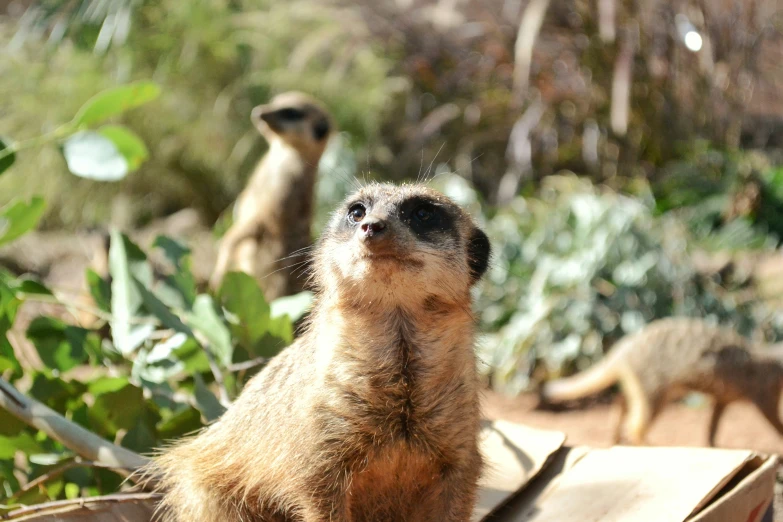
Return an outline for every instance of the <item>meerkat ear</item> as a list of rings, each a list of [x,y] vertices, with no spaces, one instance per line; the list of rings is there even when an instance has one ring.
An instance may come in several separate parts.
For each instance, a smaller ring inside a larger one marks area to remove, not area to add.
[[[491,246],[488,237],[482,230],[475,228],[468,242],[468,261],[472,279],[474,283],[479,280],[486,271],[489,265],[489,261],[491,252]]]
[[[330,124],[326,118],[321,118],[316,121],[313,127],[313,133],[314,137],[317,141],[321,141],[327,136],[330,131]]]

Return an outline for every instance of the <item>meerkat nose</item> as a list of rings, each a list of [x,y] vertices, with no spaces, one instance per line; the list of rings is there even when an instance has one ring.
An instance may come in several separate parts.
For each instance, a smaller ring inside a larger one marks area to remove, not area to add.
[[[386,224],[384,221],[377,218],[365,218],[361,224],[361,228],[366,238],[370,238],[375,236],[380,235],[386,231]]]

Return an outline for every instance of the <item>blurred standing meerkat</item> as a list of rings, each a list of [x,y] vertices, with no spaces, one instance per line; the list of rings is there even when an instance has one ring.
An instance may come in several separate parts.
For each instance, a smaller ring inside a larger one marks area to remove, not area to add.
[[[750,341],[731,329],[712,325],[700,319],[684,318],[667,318],[651,322],[638,332],[624,336],[602,361],[587,370],[572,377],[547,382],[541,387],[541,397],[544,402],[557,402],[581,398],[595,394],[619,381],[623,393],[621,414],[615,434],[615,443],[624,438],[635,444],[642,444],[651,423],[667,403],[681,397],[688,391],[700,392],[711,396],[715,400],[709,428],[709,444],[713,447],[720,418],[729,403],[742,400],[753,403],[777,431],[783,436],[783,424],[780,419],[778,408],[783,387],[783,367],[780,350],[762,350],[752,345]]]
[[[252,379],[222,418],[195,437],[166,450],[146,472],[157,478],[164,495],[160,511],[166,522],[255,522],[259,521],[346,522],[383,521],[428,522],[468,522],[473,511],[482,464],[478,443],[480,426],[479,387],[474,350],[474,321],[470,290],[487,269],[491,246],[486,236],[466,213],[442,194],[421,186],[370,185],[349,196],[334,214],[315,252],[313,267],[317,294],[307,331]]]
[[[210,280],[210,288],[217,288],[228,270],[237,270],[245,272],[257,278],[269,300],[303,290],[303,279],[294,275],[300,264],[284,258],[311,246],[311,226],[316,178],[319,162],[334,128],[333,118],[321,103],[306,94],[292,91],[275,96],[270,103],[254,107],[250,118],[269,144],[269,149],[259,163],[235,205],[233,223],[220,242],[216,264]]]

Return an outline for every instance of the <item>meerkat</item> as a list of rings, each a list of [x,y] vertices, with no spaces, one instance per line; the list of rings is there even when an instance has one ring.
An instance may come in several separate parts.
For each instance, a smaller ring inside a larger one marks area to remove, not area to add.
[[[714,447],[716,431],[721,417],[728,403],[741,400],[752,402],[779,433],[783,435],[783,425],[779,417],[778,407],[783,386],[783,358],[774,350],[764,350],[751,344],[749,340],[728,328],[711,325],[701,319],[681,318],[668,318],[652,322],[639,331],[622,338],[605,359],[586,371],[572,377],[544,383],[540,391],[543,402],[558,402],[586,397],[619,382],[622,390],[621,413],[614,436],[615,443],[625,439],[634,444],[642,444],[651,423],[667,402],[680,398],[689,391],[700,392],[711,396],[714,401],[708,434],[709,445]]]
[[[335,128],[332,116],[320,102],[305,94],[291,91],[278,95],[267,104],[254,107],[250,119],[269,144],[269,149],[257,166],[246,187],[237,200],[234,211],[234,222],[221,240],[215,266],[208,285],[215,290],[228,270],[240,270],[256,277],[269,300],[302,291],[304,279],[294,275],[300,264],[286,258],[311,246],[311,225],[315,184],[319,161]]]
[[[305,333],[254,377],[222,418],[192,439],[177,444],[161,454],[146,472],[160,478],[162,519],[168,522],[333,521],[403,521],[412,522],[469,521],[473,510],[482,463],[477,442],[480,428],[479,386],[474,349],[474,318],[471,308],[471,289],[488,267],[490,241],[463,210],[440,193],[420,185],[371,184],[350,195],[334,213],[314,252],[312,268],[317,297]]]

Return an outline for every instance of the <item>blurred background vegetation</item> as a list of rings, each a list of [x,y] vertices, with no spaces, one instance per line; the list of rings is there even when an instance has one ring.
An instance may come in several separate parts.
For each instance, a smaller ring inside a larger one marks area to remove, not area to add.
[[[0,178],[0,206],[18,196],[41,195],[48,203],[43,228],[74,231],[108,223],[130,230],[185,208],[195,209],[205,227],[212,228],[238,195],[265,146],[248,120],[251,107],[291,87],[315,94],[331,108],[342,130],[322,161],[317,232],[327,209],[346,192],[351,178],[405,180],[427,173],[435,184],[471,208],[491,233],[496,254],[490,274],[479,290],[478,310],[485,335],[481,345],[486,374],[494,387],[512,392],[524,390],[535,378],[575,371],[595,361],[618,337],[655,318],[674,314],[708,316],[763,341],[782,339],[783,258],[777,252],[783,233],[783,11],[779,0],[357,0],[0,0],[0,134],[20,140],[46,133],[70,118],[83,102],[103,88],[151,78],[163,88],[159,99],[123,116],[121,121],[141,136],[150,150],[150,159],[136,172],[116,183],[98,183],[69,175],[61,155],[54,146],[20,152],[17,164]]]

